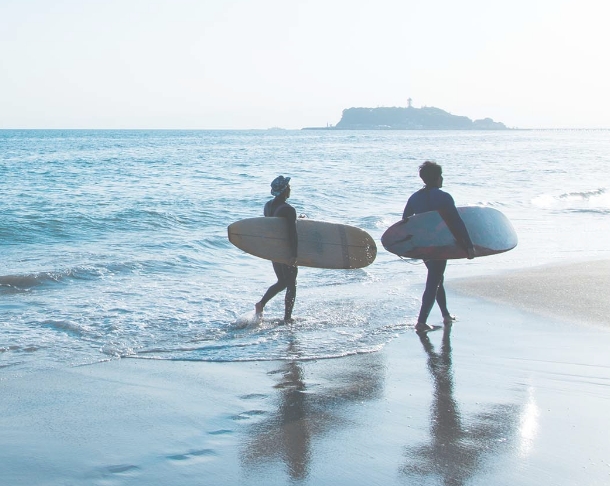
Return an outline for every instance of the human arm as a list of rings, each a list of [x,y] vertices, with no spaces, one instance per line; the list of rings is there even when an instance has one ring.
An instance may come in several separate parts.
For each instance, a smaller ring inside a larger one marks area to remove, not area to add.
[[[409,199],[404,209],[402,219],[406,220],[415,213],[414,208],[413,210],[412,198],[409,198]]]
[[[467,258],[472,259],[476,256],[476,252],[468,231],[456,207],[452,197],[449,194],[445,193],[445,200],[443,205],[439,212],[441,216],[447,225],[457,242],[459,246],[463,248],[467,253]]]
[[[424,212],[436,209],[434,206],[434,202],[430,198],[429,193],[422,189],[412,194],[409,198],[406,204],[405,208],[403,212],[403,220],[407,220],[407,219],[415,214]]]

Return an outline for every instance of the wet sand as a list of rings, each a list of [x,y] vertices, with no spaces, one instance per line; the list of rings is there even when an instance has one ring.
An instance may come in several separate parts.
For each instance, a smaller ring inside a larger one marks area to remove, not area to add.
[[[561,289],[578,298],[562,299],[561,320],[551,316],[548,305],[556,288],[539,282],[550,272],[535,270],[482,279],[447,283],[451,308],[461,319],[450,328],[419,336],[411,330],[399,336],[380,352],[331,360],[229,363],[176,362],[130,359],[4,378],[0,382],[0,485],[291,485],[394,485],[417,484],[460,485],[601,485],[610,483],[610,419],[607,412],[610,401],[610,333],[607,326],[584,323],[581,293],[592,277],[607,285],[610,278],[596,273],[600,265],[571,266],[572,277],[564,279]],[[511,305],[482,299],[494,285]],[[597,301],[588,315],[594,320],[608,303]],[[441,319],[434,309],[430,322]],[[568,310],[579,318],[569,319]]]
[[[581,321],[610,324],[610,260],[596,261],[558,265],[548,265],[506,274],[475,279],[452,280],[448,286],[463,294],[485,298],[496,302],[505,303],[538,313],[566,320],[576,319]]]

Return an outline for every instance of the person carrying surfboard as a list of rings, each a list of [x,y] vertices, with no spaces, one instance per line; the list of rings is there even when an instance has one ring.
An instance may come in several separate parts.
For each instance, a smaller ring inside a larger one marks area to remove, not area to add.
[[[469,260],[475,257],[475,251],[467,229],[458,212],[453,199],[450,194],[440,189],[443,185],[442,168],[439,164],[431,161],[425,161],[419,168],[419,175],[425,184],[423,188],[411,195],[406,204],[403,214],[403,220],[408,219],[412,215],[429,211],[438,211],[445,221],[458,242],[467,252]],[[445,325],[451,324],[455,319],[450,313],[447,307],[446,295],[443,283],[447,260],[425,260],[424,262],[428,270],[425,290],[423,294],[421,306],[415,330],[419,332],[425,332],[435,329],[427,324],[427,319],[435,301],[439,305]]]
[[[285,201],[290,197],[290,187],[289,183],[291,178],[280,175],[271,182],[271,194],[275,197],[264,205],[264,216],[269,217],[282,217],[288,219],[288,231],[293,260],[291,265],[276,262],[272,262],[274,271],[277,277],[277,282],[270,287],[268,289],[260,301],[255,304],[255,311],[257,316],[261,317],[265,306],[269,300],[286,288],[285,301],[284,323],[293,323],[292,313],[296,297],[296,280],[298,272],[298,267],[296,264],[298,243],[296,225],[296,210],[289,204]]]

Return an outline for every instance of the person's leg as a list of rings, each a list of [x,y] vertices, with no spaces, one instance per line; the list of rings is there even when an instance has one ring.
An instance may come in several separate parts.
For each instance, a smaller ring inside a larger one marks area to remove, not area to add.
[[[446,295],[444,287],[444,273],[436,293],[436,301],[441,311],[443,318],[443,323],[447,325],[451,323],[456,320],[455,316],[451,315],[448,309]]]
[[[447,304],[446,295],[444,287],[444,274],[440,280],[436,295],[436,301],[440,309],[443,317],[450,314],[447,308]]]
[[[287,323],[292,322],[292,313],[294,305],[296,298],[296,280],[298,272],[298,267],[294,266],[286,266],[283,270],[284,281],[286,282],[287,287],[285,298],[285,312],[284,321]]]
[[[425,290],[422,298],[422,302],[418,319],[418,324],[427,326],[427,319],[437,297],[437,293],[443,281],[443,276],[447,262],[446,260],[430,260],[424,262],[428,270]],[[446,303],[446,298],[443,287],[441,299],[445,299],[445,305]]]
[[[277,282],[270,287],[268,289],[262,298],[259,302],[255,304],[255,310],[257,314],[262,314],[264,308],[268,301],[270,300],[280,292],[286,288],[287,284],[284,278],[284,272],[282,267],[287,266],[280,263],[273,262],[273,268],[278,280]]]

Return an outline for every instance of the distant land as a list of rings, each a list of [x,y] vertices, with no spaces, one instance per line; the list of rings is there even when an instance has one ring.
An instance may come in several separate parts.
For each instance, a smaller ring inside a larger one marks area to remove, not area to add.
[[[509,129],[502,123],[493,121],[490,117],[473,121],[465,116],[456,116],[436,107],[428,107],[416,108],[409,106],[407,107],[350,108],[343,110],[341,120],[335,125],[330,125],[326,127],[307,127],[303,130],[505,130]]]

